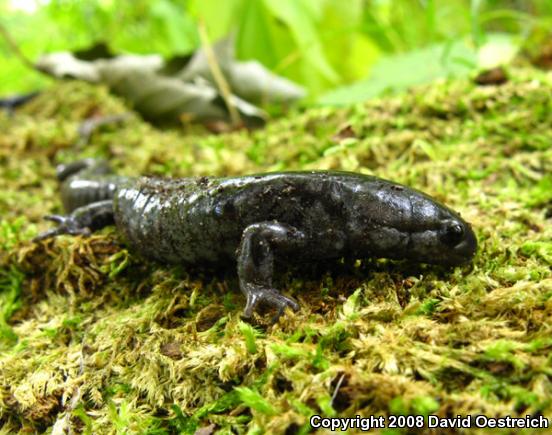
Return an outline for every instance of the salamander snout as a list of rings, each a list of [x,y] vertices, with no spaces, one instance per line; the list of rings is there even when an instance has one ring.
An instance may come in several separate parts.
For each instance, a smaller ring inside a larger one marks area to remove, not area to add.
[[[409,239],[409,249],[406,256],[417,261],[450,266],[456,266],[468,263],[472,260],[477,248],[477,241],[474,233],[470,225],[461,219],[458,215],[447,212],[446,216],[440,216],[433,220],[428,227],[412,232]]]

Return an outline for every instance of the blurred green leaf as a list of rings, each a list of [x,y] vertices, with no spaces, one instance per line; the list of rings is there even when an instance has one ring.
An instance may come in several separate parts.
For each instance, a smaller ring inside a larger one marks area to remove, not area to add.
[[[203,21],[207,28],[210,39],[216,41],[227,36],[231,32],[236,30],[237,24],[241,19],[243,13],[242,10],[246,4],[254,3],[258,0],[227,0],[223,1],[203,0],[193,0],[188,3],[189,10],[196,18]]]
[[[477,52],[463,41],[457,41],[450,44],[438,44],[422,49],[402,54],[381,58],[372,70],[369,78],[348,86],[341,87],[322,95],[318,100],[318,104],[335,105],[342,105],[360,102],[379,95],[386,91],[394,91],[404,89],[413,85],[429,82],[440,77],[461,76],[468,75],[477,65]]]
[[[173,49],[173,53],[191,53],[199,44],[199,38],[196,24],[192,18],[186,14],[182,6],[178,6],[167,0],[158,0],[152,3],[151,13],[153,18],[157,19],[164,23],[168,39]]]
[[[322,78],[332,83],[336,83],[339,79],[338,75],[328,62],[324,54],[316,25],[316,13],[313,12],[313,8],[307,6],[306,2],[291,0],[264,0],[265,5],[273,14],[289,27],[301,51],[301,55],[308,60],[312,68],[321,75]],[[312,75],[312,72],[305,70],[303,75],[307,76]]]
[[[258,60],[267,66],[274,67],[278,61],[275,46],[278,42],[274,40],[270,31],[270,17],[268,12],[262,1],[246,1],[239,21],[239,29],[236,40],[236,50],[238,57],[248,59],[253,58]]]

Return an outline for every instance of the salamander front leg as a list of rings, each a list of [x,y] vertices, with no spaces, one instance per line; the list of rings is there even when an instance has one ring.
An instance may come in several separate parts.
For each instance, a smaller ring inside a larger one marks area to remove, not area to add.
[[[284,255],[302,248],[305,244],[305,234],[294,227],[274,221],[252,224],[244,230],[238,252],[238,273],[241,290],[247,298],[247,302],[244,312],[244,317],[250,317],[260,302],[279,308],[276,320],[288,306],[295,310],[299,310],[299,305],[293,300],[283,295],[272,286],[272,280],[275,254]]]
[[[45,219],[58,223],[58,227],[43,232],[33,239],[34,242],[64,234],[79,235],[88,235],[93,231],[114,223],[113,208],[113,200],[105,200],[83,206],[76,209],[70,214],[66,216],[56,215],[51,215],[45,216]]]

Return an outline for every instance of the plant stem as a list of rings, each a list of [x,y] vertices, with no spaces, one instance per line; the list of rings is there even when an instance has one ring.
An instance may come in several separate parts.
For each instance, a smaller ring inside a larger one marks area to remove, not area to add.
[[[201,43],[206,55],[207,60],[215,82],[228,109],[232,125],[237,126],[242,123],[240,115],[238,111],[231,101],[231,90],[227,80],[226,80],[218,62],[209,40],[204,22],[200,20],[198,27]]]

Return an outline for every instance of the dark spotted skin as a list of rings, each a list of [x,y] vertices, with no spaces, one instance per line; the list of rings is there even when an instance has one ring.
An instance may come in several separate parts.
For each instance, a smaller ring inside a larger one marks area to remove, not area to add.
[[[355,258],[378,257],[416,260],[422,262],[453,266],[467,263],[473,258],[477,245],[473,230],[458,214],[423,193],[399,184],[374,177],[348,172],[324,171],[284,172],[228,178],[207,177],[174,179],[119,177],[111,174],[106,164],[95,160],[85,160],[58,168],[58,176],[62,182],[62,199],[69,215],[49,217],[60,225],[38,236],[38,240],[64,233],[85,234],[114,222],[133,248],[143,255],[163,262],[197,264],[218,264],[237,263],[240,286],[247,298],[245,316],[250,316],[260,301],[279,307],[279,314],[287,306],[299,308],[294,301],[280,294],[272,285],[274,260],[304,262],[346,257]]]

